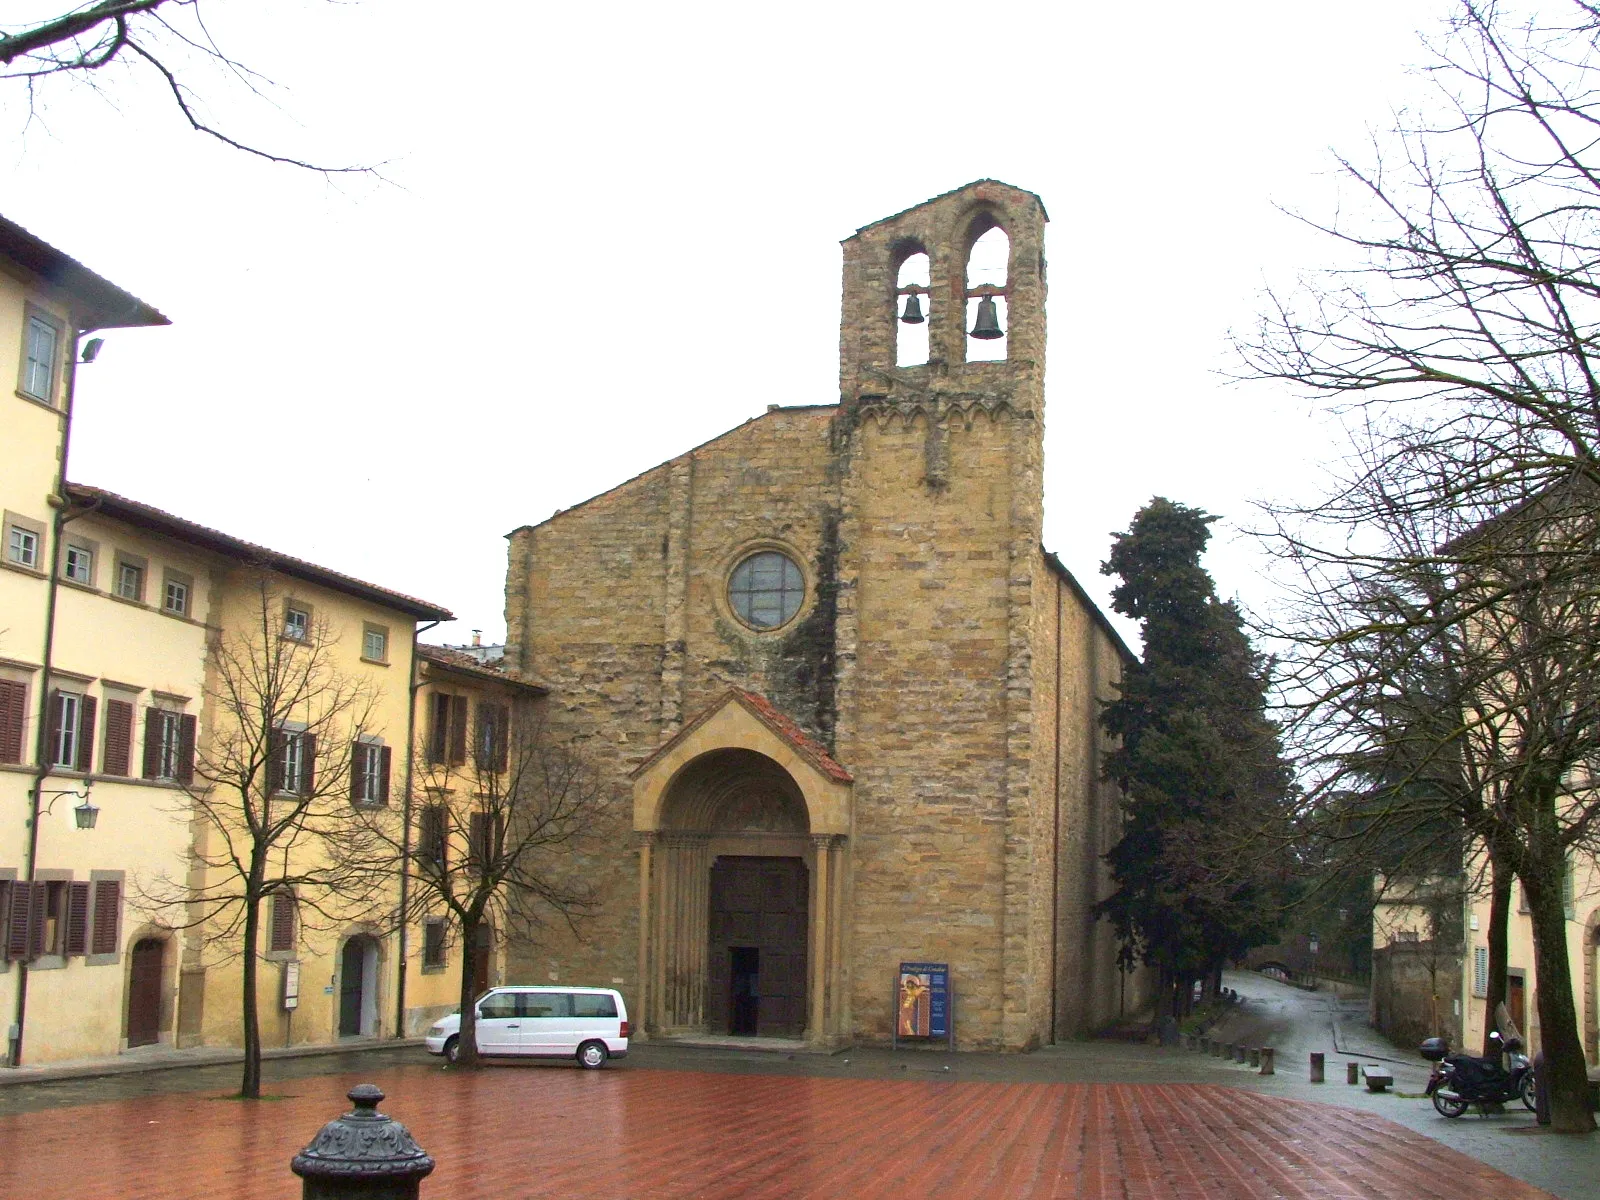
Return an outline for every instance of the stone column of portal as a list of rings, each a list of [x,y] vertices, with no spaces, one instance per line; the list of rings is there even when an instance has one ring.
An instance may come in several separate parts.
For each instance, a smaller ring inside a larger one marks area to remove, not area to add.
[[[655,989],[655,1013],[658,1027],[663,1030],[670,1029],[674,1023],[673,997],[670,982],[671,958],[674,947],[674,930],[671,918],[675,892],[679,851],[674,835],[664,834],[657,839],[656,892],[653,919],[653,958]]]
[[[843,973],[844,954],[845,894],[844,868],[847,842],[843,835],[832,838],[830,857],[830,875],[833,885],[830,900],[831,928],[829,942],[829,1006],[827,1016],[829,1033],[841,1039],[845,1034],[845,989]]]
[[[815,870],[815,910],[812,917],[809,1032],[811,1041],[822,1042],[826,1040],[825,1007],[830,919],[830,893],[829,872],[832,835],[813,835]]]
[[[686,994],[685,1023],[697,1029],[703,1028],[705,1023],[705,1000],[707,977],[709,894],[709,839],[702,835],[694,838],[685,853],[685,906],[683,927]]]
[[[656,836],[653,832],[642,832],[635,835],[639,853],[639,890],[638,923],[639,934],[636,1009],[636,1020],[642,1029],[651,1028],[655,1025],[650,1006],[654,998],[650,980],[650,944],[653,927],[650,884],[654,841]]]

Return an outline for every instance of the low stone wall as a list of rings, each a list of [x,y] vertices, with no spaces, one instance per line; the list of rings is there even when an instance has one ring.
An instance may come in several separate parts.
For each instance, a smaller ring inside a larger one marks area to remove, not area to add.
[[[1462,1027],[1453,1002],[1462,993],[1461,956],[1431,942],[1396,943],[1373,952],[1370,1019],[1372,1026],[1400,1045],[1417,1044],[1431,1036],[1445,1036],[1453,1047],[1461,1047]]]

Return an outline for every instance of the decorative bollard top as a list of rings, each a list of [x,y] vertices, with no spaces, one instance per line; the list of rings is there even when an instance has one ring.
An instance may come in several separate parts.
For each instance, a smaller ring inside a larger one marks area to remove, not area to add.
[[[386,1096],[375,1084],[360,1084],[346,1094],[356,1108],[327,1124],[306,1148],[291,1161],[292,1172],[304,1178],[353,1178],[420,1181],[434,1170],[435,1160],[422,1150],[403,1125],[377,1111],[377,1106]]]

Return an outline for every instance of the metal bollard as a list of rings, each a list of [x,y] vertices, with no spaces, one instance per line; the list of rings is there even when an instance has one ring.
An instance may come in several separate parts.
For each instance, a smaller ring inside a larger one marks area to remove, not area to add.
[[[1249,1052],[1249,1065],[1253,1068],[1260,1068],[1262,1059],[1262,1052],[1260,1048],[1251,1048]]]
[[[1260,1075],[1275,1075],[1275,1049],[1271,1047],[1263,1047],[1260,1051],[1261,1062]]]
[[[1224,1048],[1222,1057],[1228,1060],[1232,1060],[1235,1054],[1236,1047],[1236,1043],[1227,1043]]]
[[[1184,1037],[1186,1049],[1193,1051],[1198,1049],[1198,1036],[1192,1033],[1186,1033]]]
[[[420,1148],[404,1126],[377,1111],[377,1104],[384,1099],[384,1093],[374,1085],[362,1083],[346,1094],[356,1108],[324,1126],[311,1143],[291,1161],[291,1170],[303,1179],[302,1200],[345,1200],[356,1196],[364,1200],[418,1200],[421,1180],[434,1170],[434,1160]]]
[[[1310,1052],[1310,1083],[1323,1083],[1325,1079],[1325,1052]]]
[[[1246,1047],[1242,1044],[1238,1044],[1235,1048],[1234,1061],[1239,1064],[1244,1064],[1247,1060],[1247,1052]]]
[[[1219,1040],[1213,1040],[1212,1045],[1212,1055],[1215,1057],[1221,1057],[1223,1052],[1224,1044]]]
[[[1347,1062],[1347,1085],[1356,1085],[1359,1081],[1359,1063],[1355,1062]]]

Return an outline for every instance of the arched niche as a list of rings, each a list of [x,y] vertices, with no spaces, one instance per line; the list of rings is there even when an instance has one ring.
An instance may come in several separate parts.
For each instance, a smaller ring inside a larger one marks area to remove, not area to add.
[[[1004,361],[1008,356],[1010,261],[1011,245],[1009,236],[997,217],[989,210],[980,210],[971,220],[966,238],[965,279],[966,310],[964,323],[966,362]],[[998,336],[974,336],[974,330],[981,330],[980,322],[1000,331]],[[993,317],[992,325],[983,319],[989,315]]]
[[[911,367],[926,364],[930,357],[930,330],[933,319],[933,294],[931,284],[931,263],[929,254],[922,242],[907,238],[896,245],[891,255],[891,264],[895,281],[893,315],[895,325],[896,367]]]

